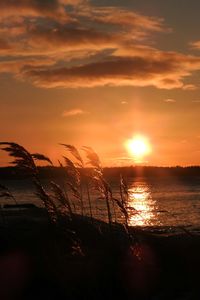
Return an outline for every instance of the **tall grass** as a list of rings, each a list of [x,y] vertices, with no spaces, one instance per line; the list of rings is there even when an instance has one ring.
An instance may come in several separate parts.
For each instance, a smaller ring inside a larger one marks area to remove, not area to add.
[[[96,197],[98,204],[104,204],[104,212],[106,211],[110,234],[115,233],[116,222],[121,222],[122,218],[124,221],[124,226],[128,243],[132,245],[137,239],[136,234],[130,233],[129,222],[129,215],[128,211],[131,209],[142,217],[139,211],[128,206],[129,198],[128,187],[124,178],[120,174],[119,183],[119,193],[117,197],[113,192],[111,186],[107,181],[104,175],[104,171],[99,157],[95,151],[90,147],[85,146],[81,149],[85,155],[85,160],[77,148],[68,144],[61,144],[64,148],[66,152],[59,164],[64,171],[64,175],[62,179],[62,185],[50,180],[47,189],[40,177],[40,173],[37,164],[38,160],[53,166],[52,161],[45,155],[38,153],[31,153],[22,146],[16,143],[10,142],[0,142],[0,149],[7,152],[13,160],[10,162],[16,167],[23,170],[24,174],[28,174],[34,185],[36,194],[41,201],[45,209],[51,228],[58,230],[70,246],[72,253],[78,253],[82,255],[84,252],[82,248],[80,240],[76,231],[76,226],[72,226],[78,221],[77,216],[79,213],[82,217],[87,216],[86,220],[90,219],[94,225],[96,216],[98,219],[97,208],[92,200],[94,197],[94,189],[98,195]],[[18,204],[15,198],[8,188],[0,184],[0,198],[10,199]],[[2,206],[0,210],[3,225],[7,223]],[[185,228],[179,227],[185,232],[191,235]]]
[[[59,226],[63,225],[63,219],[70,220],[74,220],[75,215],[79,212],[82,216],[89,215],[92,222],[94,222],[95,216],[95,208],[91,201],[93,190],[95,190],[99,194],[98,201],[104,203],[107,213],[107,218],[111,232],[114,225],[118,220],[116,210],[124,216],[124,222],[127,229],[128,227],[128,214],[127,210],[128,190],[124,180],[121,175],[119,186],[120,196],[119,198],[113,197],[113,193],[111,187],[105,178],[103,169],[99,158],[96,152],[90,147],[83,146],[81,150],[85,153],[86,158],[85,161],[76,147],[68,144],[61,144],[67,153],[62,158],[63,162],[59,161],[60,167],[65,170],[65,174],[62,186],[54,181],[49,182],[50,187],[48,190],[43,185],[38,169],[37,162],[40,161],[53,165],[51,160],[45,155],[38,153],[31,153],[22,146],[16,143],[8,142],[0,142],[0,148],[8,153],[13,159],[11,162],[15,167],[22,169],[25,174],[29,175],[35,187],[35,193],[42,202],[47,214],[50,224],[53,224],[59,228]],[[8,190],[1,188],[1,192],[0,197],[12,197]]]

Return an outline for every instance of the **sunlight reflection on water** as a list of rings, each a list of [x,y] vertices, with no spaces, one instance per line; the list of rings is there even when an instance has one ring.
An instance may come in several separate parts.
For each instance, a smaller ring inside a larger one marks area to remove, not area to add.
[[[129,189],[129,200],[128,204],[129,210],[129,225],[136,226],[147,226],[152,224],[155,222],[156,214],[154,213],[156,210],[156,202],[152,199],[150,187],[144,182],[141,184],[135,185],[133,184]]]
[[[200,185],[199,180],[172,177],[165,179],[160,178],[155,180],[142,177],[135,178],[127,178],[127,183],[129,191],[128,211],[129,213],[129,225],[152,228],[162,228],[167,229],[179,226],[192,230],[200,232]],[[40,207],[43,205],[39,198],[36,196],[33,184],[28,180],[6,180],[1,183],[9,188],[19,203],[32,203]],[[99,194],[92,190],[91,193],[91,200],[94,217],[107,222],[108,220],[107,210],[105,201],[99,199]],[[116,212],[116,221],[124,223],[124,216],[116,204],[115,212],[112,209],[113,215],[113,220],[115,220],[115,214]],[[114,196],[118,199],[120,199],[120,194],[118,182],[113,181],[111,185]],[[87,202],[87,195],[86,195],[85,207],[87,216],[90,216],[89,206]],[[43,183],[46,190],[50,189],[45,179]],[[80,213],[79,209],[80,205],[78,202],[74,202],[77,203],[75,211]],[[9,203],[7,199],[1,201],[1,205]],[[58,180],[57,183],[62,185],[63,183]],[[135,213],[137,209],[139,213]]]

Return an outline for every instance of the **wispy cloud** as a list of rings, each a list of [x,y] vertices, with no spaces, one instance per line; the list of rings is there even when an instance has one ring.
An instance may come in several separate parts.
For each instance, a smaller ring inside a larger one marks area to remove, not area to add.
[[[75,116],[80,115],[88,114],[89,112],[83,110],[78,108],[75,109],[67,110],[66,110],[62,113],[62,117],[71,117]]]
[[[175,103],[177,101],[175,99],[167,98],[169,99],[164,99],[164,102],[171,103]]]
[[[191,49],[192,48],[198,50],[200,50],[200,40],[198,40],[196,41],[190,42]]]
[[[89,18],[93,22],[115,25],[125,26],[125,28],[137,33],[142,36],[146,35],[145,31],[155,31],[159,32],[169,30],[164,24],[164,20],[160,18],[154,17],[149,17],[141,14],[137,12],[121,8],[105,6],[95,6],[89,5],[81,8],[80,15]]]
[[[194,91],[192,90],[196,90],[200,87],[199,86],[192,84],[187,84],[183,86],[183,90]]]

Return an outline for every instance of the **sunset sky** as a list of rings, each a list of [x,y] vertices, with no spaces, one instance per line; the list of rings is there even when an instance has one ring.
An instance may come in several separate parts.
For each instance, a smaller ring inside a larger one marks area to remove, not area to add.
[[[152,151],[143,159],[143,164],[165,166],[200,164],[200,2],[196,0],[140,0],[92,1],[82,0],[0,0],[0,88],[1,92],[0,109],[0,140],[20,143],[33,152],[40,152],[52,158],[55,163],[64,152],[59,143],[72,144],[78,147],[85,145],[93,147],[99,155],[105,166],[131,165],[137,163],[125,147],[126,141],[139,134],[148,138]],[[0,158],[0,165],[7,165],[8,159],[2,151]]]

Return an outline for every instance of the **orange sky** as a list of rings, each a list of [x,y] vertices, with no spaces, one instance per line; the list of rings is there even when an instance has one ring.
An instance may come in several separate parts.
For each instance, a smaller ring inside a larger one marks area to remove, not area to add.
[[[199,15],[200,3],[194,0],[182,2],[180,15],[180,1],[175,1],[141,0],[136,4],[126,0],[121,8],[122,1],[49,0],[44,2],[38,0],[22,1],[1,0],[0,5],[0,84],[1,91],[0,114],[1,141],[12,141],[20,143],[32,152],[41,152],[53,159],[55,163],[63,153],[63,149],[57,144],[66,143],[79,147],[86,145],[93,147],[98,153],[104,165],[131,165],[135,163],[123,144],[137,133],[147,136],[152,146],[152,151],[142,162],[148,165],[200,165],[200,124],[199,120],[200,108],[199,78],[200,62],[200,34],[198,29],[200,25]],[[2,151],[0,158],[0,165],[7,165],[8,159]]]

